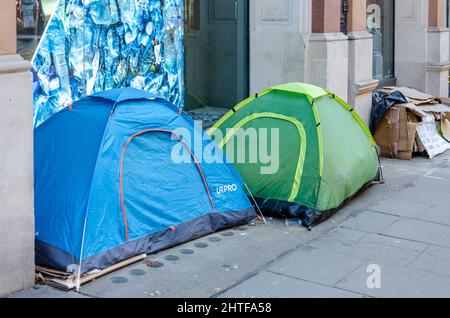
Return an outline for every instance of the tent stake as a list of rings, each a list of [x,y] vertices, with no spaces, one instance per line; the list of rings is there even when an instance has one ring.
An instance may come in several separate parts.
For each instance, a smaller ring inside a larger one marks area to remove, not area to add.
[[[261,210],[252,193],[246,183],[244,181],[244,184],[252,199],[259,213],[260,218],[261,217],[264,224],[267,225],[268,223]]]

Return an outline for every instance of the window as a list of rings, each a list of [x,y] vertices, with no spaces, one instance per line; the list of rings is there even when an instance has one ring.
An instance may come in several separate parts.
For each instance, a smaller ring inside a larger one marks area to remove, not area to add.
[[[208,106],[226,108],[231,108],[240,101],[248,97],[248,65],[249,5],[248,1],[226,0],[185,0],[185,81],[185,89],[186,108],[191,110]]]
[[[185,28],[186,32],[199,31],[201,30],[201,7],[200,0],[185,0]]]
[[[367,0],[367,29],[373,36],[373,77],[378,80],[383,81],[388,81],[394,78],[394,31],[395,17],[394,15],[395,1],[391,0]]]
[[[17,18],[17,50],[20,55],[27,60],[31,60],[32,57],[48,22],[52,14],[55,10],[58,0],[16,0]]]
[[[446,2],[446,22],[445,24],[447,28],[450,26],[449,20],[450,16],[450,1],[448,0]]]
[[[349,10],[348,1],[349,0],[341,0],[341,6],[340,25],[340,32],[347,34],[347,15]]]

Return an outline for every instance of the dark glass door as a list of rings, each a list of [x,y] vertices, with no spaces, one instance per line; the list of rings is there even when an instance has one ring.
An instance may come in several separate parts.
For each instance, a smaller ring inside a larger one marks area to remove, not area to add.
[[[374,78],[387,83],[389,80],[394,79],[394,46],[395,8],[395,0],[367,0],[367,29],[373,36],[373,74]]]
[[[185,0],[185,16],[186,20],[185,37],[186,83],[185,101],[187,110],[207,106],[230,108],[248,96],[248,1],[228,0]]]

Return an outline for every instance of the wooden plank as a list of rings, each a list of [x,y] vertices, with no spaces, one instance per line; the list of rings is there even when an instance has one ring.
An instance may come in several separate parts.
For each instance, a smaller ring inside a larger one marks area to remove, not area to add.
[[[36,272],[44,274],[62,278],[71,276],[72,275],[74,274],[70,273],[69,273],[53,269],[40,266],[37,265],[35,269],[36,269]]]
[[[39,266],[36,266],[36,271],[42,274],[44,278],[44,282],[48,285],[53,287],[67,291],[72,290],[76,288],[77,278],[74,274],[60,271]],[[103,270],[93,271],[87,273],[81,276],[80,286],[84,285],[94,280],[113,272],[130,265],[145,259],[148,256],[145,254],[139,255],[111,266]]]

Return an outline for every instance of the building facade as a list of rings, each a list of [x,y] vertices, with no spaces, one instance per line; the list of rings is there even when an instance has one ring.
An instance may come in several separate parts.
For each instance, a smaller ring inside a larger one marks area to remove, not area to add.
[[[230,107],[252,94],[277,84],[293,81],[309,82],[329,89],[353,105],[368,123],[373,89],[382,86],[408,86],[438,96],[448,96],[449,46],[448,15],[448,0],[249,0],[245,1],[227,0],[184,0],[185,32],[185,85],[186,105],[188,109],[204,106]],[[19,10],[18,37],[17,43],[18,49],[23,57],[30,58],[48,19],[57,4],[57,0],[39,0],[38,14],[29,10],[33,17],[28,21],[23,9]],[[27,22],[35,27],[24,26]]]
[[[353,105],[365,122],[369,122],[372,91],[381,86],[407,86],[438,96],[448,96],[449,51],[448,0],[286,0],[214,1],[187,0],[186,13],[188,27],[186,31],[186,79],[187,95],[191,94],[203,100],[203,105],[224,106],[228,107],[250,95],[274,85],[292,81],[309,82],[329,89]],[[228,98],[210,98],[217,95],[216,89]],[[192,21],[197,21],[197,28],[189,28]]]
[[[2,0],[0,4],[0,147],[0,172],[3,176],[0,180],[0,199],[2,203],[0,210],[0,278],[0,297],[5,296],[14,291],[31,287],[34,282],[34,231],[33,168],[33,140],[32,119],[32,76],[29,70],[30,64],[20,56],[16,54],[16,21],[15,16],[16,0]]]
[[[363,119],[368,123],[371,106],[371,94],[378,86],[407,86],[438,96],[448,96],[449,50],[449,32],[447,18],[448,4],[446,0],[308,0],[301,1],[291,0],[266,1],[250,1],[250,92],[254,93],[271,85],[289,81],[303,81],[319,85],[329,89],[346,100],[357,109]]]

